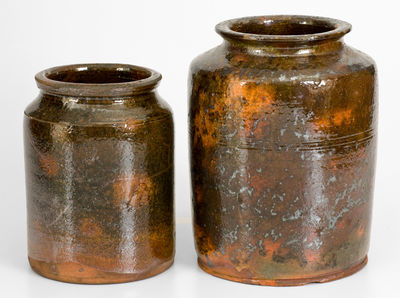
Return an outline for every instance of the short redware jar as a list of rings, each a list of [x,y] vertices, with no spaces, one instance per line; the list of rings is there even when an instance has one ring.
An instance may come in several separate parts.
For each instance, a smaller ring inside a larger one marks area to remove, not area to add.
[[[27,206],[28,212],[28,257],[32,269],[46,277],[62,281],[78,283],[118,283],[146,278],[165,271],[174,261],[173,172],[173,119],[169,108],[155,91],[162,75],[152,70],[137,66],[121,64],[83,64],[56,67],[39,72],[35,78],[41,93],[25,110],[24,125]]]
[[[376,66],[371,58],[345,44],[342,37],[351,30],[350,24],[334,19],[304,16],[262,16],[228,20],[217,25],[216,30],[224,39],[223,43],[196,58],[192,63],[189,78],[191,163],[195,237],[199,266],[207,272],[223,278],[246,283],[266,285],[298,285],[314,282],[323,282],[343,277],[358,271],[366,264],[370,233],[376,151],[377,99]]]

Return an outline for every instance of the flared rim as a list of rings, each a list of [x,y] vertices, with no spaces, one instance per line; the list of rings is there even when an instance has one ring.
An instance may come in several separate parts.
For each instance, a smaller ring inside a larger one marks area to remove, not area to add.
[[[315,41],[319,41],[331,39],[339,39],[351,30],[351,24],[340,20],[324,17],[297,15],[267,15],[265,16],[256,16],[231,19],[218,23],[215,28],[216,32],[224,38],[246,42],[277,43],[275,42],[298,43],[306,43]]]
[[[95,63],[91,64],[76,64],[53,67],[44,70],[36,74],[35,78],[38,88],[48,93],[58,95],[84,97],[119,97],[148,92],[156,88],[161,78],[161,74],[149,68],[128,64],[106,63]]]

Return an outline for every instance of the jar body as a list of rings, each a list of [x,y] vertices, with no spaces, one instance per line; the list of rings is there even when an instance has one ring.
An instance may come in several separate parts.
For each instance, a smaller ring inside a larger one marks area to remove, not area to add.
[[[369,57],[340,43],[335,52],[310,55],[263,54],[263,49],[239,47],[226,41],[222,45],[200,56],[193,61],[190,74],[190,127],[192,186],[195,239],[199,265],[207,272],[230,280],[265,285],[296,285],[333,280],[350,274],[365,266],[369,242],[375,165],[377,108],[375,66]]]
[[[174,256],[173,177],[173,125],[171,112],[155,92],[121,98],[82,98],[54,95],[43,93],[25,110],[24,132],[28,218],[28,252],[30,264],[35,271],[47,277],[62,281],[82,283],[110,283],[130,281],[149,277],[165,270],[172,264]]]

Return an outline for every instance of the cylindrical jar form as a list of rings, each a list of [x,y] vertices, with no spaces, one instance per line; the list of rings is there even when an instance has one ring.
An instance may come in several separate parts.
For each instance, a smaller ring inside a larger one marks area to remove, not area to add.
[[[376,68],[372,59],[345,44],[342,37],[352,28],[347,22],[326,18],[302,16],[262,16],[229,20],[216,25],[216,31],[225,39],[222,44],[196,58],[191,65],[189,80],[191,162],[195,241],[200,267],[210,274],[240,282],[265,285],[295,285],[333,280],[354,273],[366,264],[369,242],[375,166],[377,106]]]
[[[162,75],[149,69],[132,65],[114,64],[84,64],[55,67],[38,73],[35,78],[41,93],[25,110],[24,131],[27,203],[28,219],[28,257],[32,269],[46,277],[62,281],[78,283],[115,283],[143,279],[164,271],[173,263],[174,253],[173,178],[173,120],[169,107],[155,91]]]

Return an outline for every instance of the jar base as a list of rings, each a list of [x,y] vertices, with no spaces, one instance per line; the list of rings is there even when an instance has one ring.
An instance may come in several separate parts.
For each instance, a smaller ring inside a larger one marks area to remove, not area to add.
[[[37,273],[42,276],[50,279],[68,283],[87,284],[107,284],[122,283],[140,280],[155,276],[165,271],[173,264],[174,260],[172,259],[165,262],[153,269],[142,273],[124,273],[108,272],[96,269],[88,266],[73,262],[55,263],[50,263],[33,259],[29,257],[28,258],[31,268]]]
[[[363,268],[367,264],[368,260],[368,256],[364,256],[366,257],[360,262],[344,270],[338,271],[331,273],[313,276],[304,278],[282,279],[251,279],[232,276],[221,273],[211,268],[206,265],[198,258],[198,264],[201,269],[207,273],[220,278],[242,283],[258,285],[267,286],[298,286],[307,284],[312,283],[322,283],[331,281],[343,278],[353,274],[357,272]]]

